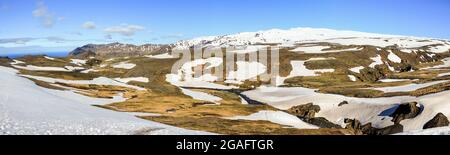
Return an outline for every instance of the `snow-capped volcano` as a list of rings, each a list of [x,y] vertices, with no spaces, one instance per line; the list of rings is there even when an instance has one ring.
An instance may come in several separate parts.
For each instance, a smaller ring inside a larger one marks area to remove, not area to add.
[[[413,48],[436,44],[445,45],[447,49],[450,48],[450,42],[446,40],[434,39],[418,37],[378,34],[353,31],[344,31],[320,28],[293,28],[288,30],[274,29],[264,31],[252,32],[245,32],[236,34],[219,36],[212,36],[195,38],[190,40],[185,40],[175,43],[176,48],[188,48],[193,46],[210,47],[238,46],[255,45],[271,45],[290,46],[301,43],[322,42],[335,43],[343,45],[369,45],[383,47],[397,45],[403,48]]]

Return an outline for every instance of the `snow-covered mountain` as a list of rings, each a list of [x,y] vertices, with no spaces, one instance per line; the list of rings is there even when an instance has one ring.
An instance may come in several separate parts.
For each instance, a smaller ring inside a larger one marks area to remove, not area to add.
[[[423,46],[436,44],[443,45],[434,50],[437,52],[441,52],[450,49],[450,41],[446,40],[417,37],[369,33],[353,31],[343,31],[319,28],[293,28],[288,30],[274,29],[264,31],[252,32],[245,32],[236,34],[219,36],[215,36],[201,37],[189,40],[180,41],[174,44],[178,48],[187,48],[195,46],[207,47],[232,46],[261,45],[259,44],[286,46],[289,47],[301,43],[322,42],[335,43],[343,45],[369,45],[383,47],[397,45],[402,48],[415,48]]]

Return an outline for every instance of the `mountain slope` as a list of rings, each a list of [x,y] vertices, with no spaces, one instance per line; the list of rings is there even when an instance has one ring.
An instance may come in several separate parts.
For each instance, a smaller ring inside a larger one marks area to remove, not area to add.
[[[227,46],[243,46],[264,44],[285,46],[289,47],[296,44],[318,42],[322,42],[335,43],[343,45],[370,45],[380,47],[384,47],[396,45],[402,48],[408,49],[409,48],[415,48],[430,45],[443,45],[433,52],[442,52],[450,50],[450,42],[446,40],[404,36],[394,35],[389,35],[350,31],[341,31],[329,29],[303,28],[294,28],[288,30],[274,29],[265,31],[251,32],[247,32],[229,35],[202,37],[189,40],[185,40],[175,43],[176,48],[188,48],[194,46],[210,47]]]
[[[69,56],[77,58],[86,58],[94,56],[95,57],[105,58],[110,57],[116,57],[137,56],[142,56],[146,55],[163,53],[168,52],[170,45],[148,44],[138,46],[129,44],[113,43],[109,44],[97,45],[91,44],[87,45],[78,48],[69,53]]]

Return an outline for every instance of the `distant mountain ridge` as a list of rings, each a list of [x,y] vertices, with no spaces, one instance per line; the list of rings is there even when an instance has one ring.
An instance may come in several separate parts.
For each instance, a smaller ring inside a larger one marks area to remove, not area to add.
[[[168,52],[171,47],[171,45],[159,44],[148,44],[137,46],[137,45],[117,43],[113,43],[109,44],[90,44],[80,47],[77,48],[71,52],[69,54],[70,57],[79,57],[79,58],[95,56],[96,57],[115,57],[136,56],[142,56],[147,55],[164,53]]]
[[[395,45],[398,49],[407,51],[421,49],[426,49],[434,53],[447,52],[450,48],[450,40],[428,38],[394,35],[390,35],[350,31],[346,31],[318,28],[293,28],[288,30],[274,29],[264,31],[250,32],[246,32],[228,35],[201,37],[188,40],[181,40],[171,44],[147,44],[138,46],[129,44],[114,43],[98,45],[90,44],[78,48],[71,52],[68,56],[77,57],[85,57],[89,56],[104,57],[108,57],[141,56],[145,55],[166,53],[172,49],[187,49],[195,47],[213,47],[246,46],[257,46],[261,45],[266,46],[295,47],[302,44],[317,43],[328,43],[348,46],[353,45],[361,46],[368,45],[383,48]]]

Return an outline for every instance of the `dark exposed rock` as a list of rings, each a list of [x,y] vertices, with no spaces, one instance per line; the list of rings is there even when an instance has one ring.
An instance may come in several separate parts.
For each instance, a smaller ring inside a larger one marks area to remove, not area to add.
[[[316,105],[312,104],[314,103],[309,103],[303,105],[295,106],[287,110],[287,112],[291,114],[296,116],[303,121],[313,125],[315,125],[321,128],[342,128],[341,126],[333,123],[322,117],[315,117],[315,114],[320,111],[320,106]]]
[[[427,129],[432,128],[448,126],[450,125],[448,118],[443,114],[442,113],[438,113],[434,118],[429,121],[424,125],[423,129]]]
[[[316,118],[312,118],[302,119],[302,120],[310,124],[315,125],[321,128],[333,128],[338,129],[343,127],[339,126],[341,125],[335,124],[322,117],[314,117]]]
[[[370,123],[363,125],[358,120],[354,119],[345,119],[345,123],[347,123],[346,128],[347,129],[353,132],[354,134],[359,135],[387,135],[394,134],[398,133],[403,132],[403,126],[400,124],[396,124],[383,128],[376,128],[372,127],[372,124]]]
[[[412,65],[408,64],[401,64],[400,66],[399,64],[399,69],[400,67],[399,71],[402,72],[408,72],[414,69],[414,67]]]
[[[339,107],[345,105],[350,104],[346,101],[344,101],[338,104]]]
[[[86,65],[92,66],[99,65],[103,62],[102,61],[98,59],[89,59],[88,61],[87,59]]]
[[[360,74],[358,75],[359,79],[360,79],[364,82],[374,82],[378,81],[378,80],[383,78],[385,75],[382,71],[376,68],[367,68],[367,67],[361,70],[360,69]]]
[[[320,111],[320,106],[316,105],[315,105],[312,103],[308,103],[308,104],[291,107],[289,110],[288,108],[287,112],[299,117],[304,118],[314,118],[316,113]]]
[[[414,118],[420,114],[423,109],[424,108],[419,107],[417,102],[412,102],[408,103],[400,104],[398,107],[390,116],[394,118],[392,120],[395,124],[399,124],[402,120]]]

